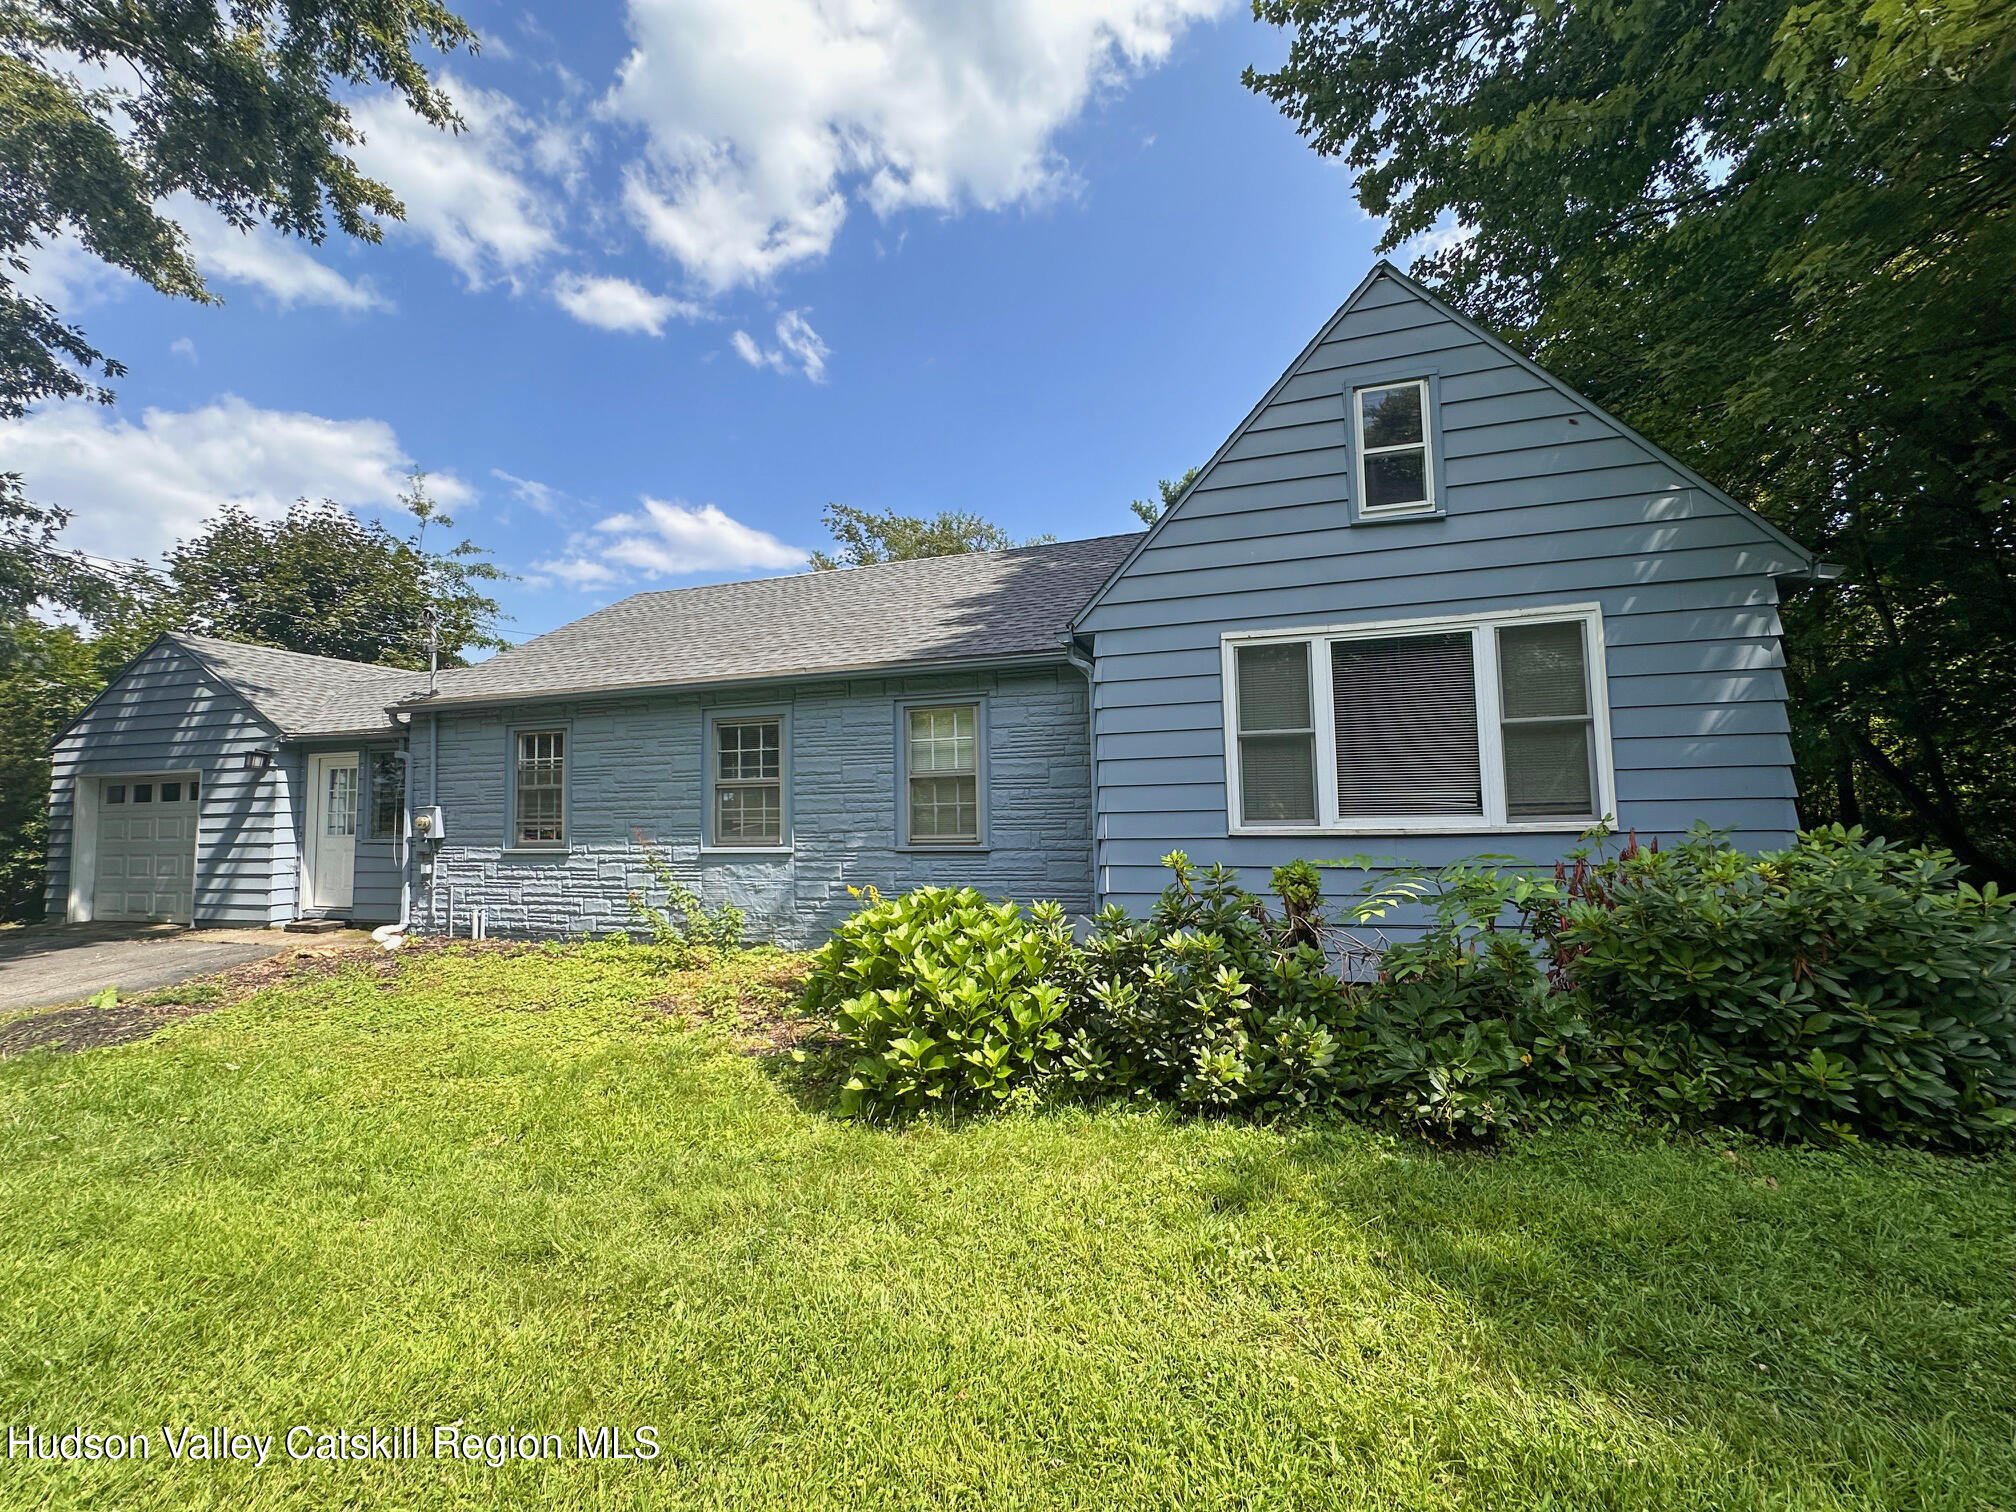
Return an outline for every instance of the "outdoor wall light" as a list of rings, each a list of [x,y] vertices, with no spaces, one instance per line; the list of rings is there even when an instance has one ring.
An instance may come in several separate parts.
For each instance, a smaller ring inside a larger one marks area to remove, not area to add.
[[[275,759],[275,752],[269,748],[254,748],[246,753],[245,764],[247,770],[262,773],[270,769]]]

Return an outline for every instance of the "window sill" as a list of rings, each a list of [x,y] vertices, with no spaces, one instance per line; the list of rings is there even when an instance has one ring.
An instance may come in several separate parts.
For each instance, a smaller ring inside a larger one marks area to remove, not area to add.
[[[1302,826],[1234,826],[1228,828],[1228,835],[1234,837],[1282,837],[1293,838],[1411,836],[1483,836],[1513,834],[1561,834],[1578,836],[1601,821],[1594,818],[1564,820],[1521,821],[1502,824],[1456,823],[1429,821],[1397,821],[1389,824],[1345,827]]]
[[[703,856],[721,856],[789,857],[795,854],[795,847],[790,845],[773,846],[751,845],[701,845],[699,853]]]
[[[556,846],[526,847],[506,846],[500,854],[507,859],[543,858],[564,857],[570,853],[570,847],[563,845]]]
[[[897,844],[894,848],[898,853],[938,855],[983,855],[991,853],[991,845],[975,841],[971,842],[922,843],[913,842]]]
[[[1446,508],[1439,502],[1429,506],[1404,509],[1389,509],[1373,511],[1353,509],[1352,520],[1355,525],[1376,525],[1446,517]]]

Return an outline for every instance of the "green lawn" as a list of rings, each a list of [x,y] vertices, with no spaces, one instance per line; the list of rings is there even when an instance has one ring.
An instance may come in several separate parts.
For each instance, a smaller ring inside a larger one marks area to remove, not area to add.
[[[0,1463],[0,1502],[10,1507],[933,1506],[1528,1508],[2010,1507],[2016,1490],[2016,1162],[1794,1152],[1598,1131],[1522,1140],[1496,1155],[1445,1152],[1370,1131],[1301,1132],[1171,1121],[1150,1112],[1042,1112],[890,1132],[837,1122],[777,1060],[752,1054],[722,1006],[779,965],[758,957],[727,979],[653,977],[645,953],[424,954],[268,992],[135,1045],[0,1063],[0,1418],[43,1430],[152,1431],[146,1463]],[[654,1461],[295,1463],[276,1445],[265,1469],[170,1461],[160,1426],[382,1428],[457,1422],[479,1433],[654,1425],[663,1453]]]

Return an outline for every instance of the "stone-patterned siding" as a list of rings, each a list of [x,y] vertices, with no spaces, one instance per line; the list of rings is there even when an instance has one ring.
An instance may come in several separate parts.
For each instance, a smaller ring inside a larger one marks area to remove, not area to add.
[[[995,896],[1061,900],[1074,915],[1092,910],[1092,815],[1086,682],[1077,669],[1067,666],[976,675],[872,679],[799,685],[762,696],[660,695],[440,715],[438,796],[447,832],[431,877],[417,880],[413,914],[418,929],[464,935],[479,908],[492,935],[552,937],[629,930],[626,894],[648,882],[639,840],[648,842],[710,903],[729,897],[749,913],[751,937],[792,945],[812,945],[859,904],[846,889],[871,883],[890,893],[929,883],[972,884]],[[988,850],[964,855],[902,850],[897,835],[897,704],[909,698],[985,698]],[[703,851],[703,750],[706,714],[715,711],[786,711],[792,847],[788,856]],[[569,733],[568,847],[549,855],[507,849],[510,752],[514,731],[561,727]],[[413,722],[410,802],[426,805],[434,788],[425,715]]]

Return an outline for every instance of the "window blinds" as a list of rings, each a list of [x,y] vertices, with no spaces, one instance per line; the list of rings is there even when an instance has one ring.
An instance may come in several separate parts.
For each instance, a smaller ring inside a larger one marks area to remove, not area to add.
[[[1482,814],[1482,796],[1472,635],[1468,631],[1332,643],[1331,662],[1337,750],[1339,813],[1343,819]]]

